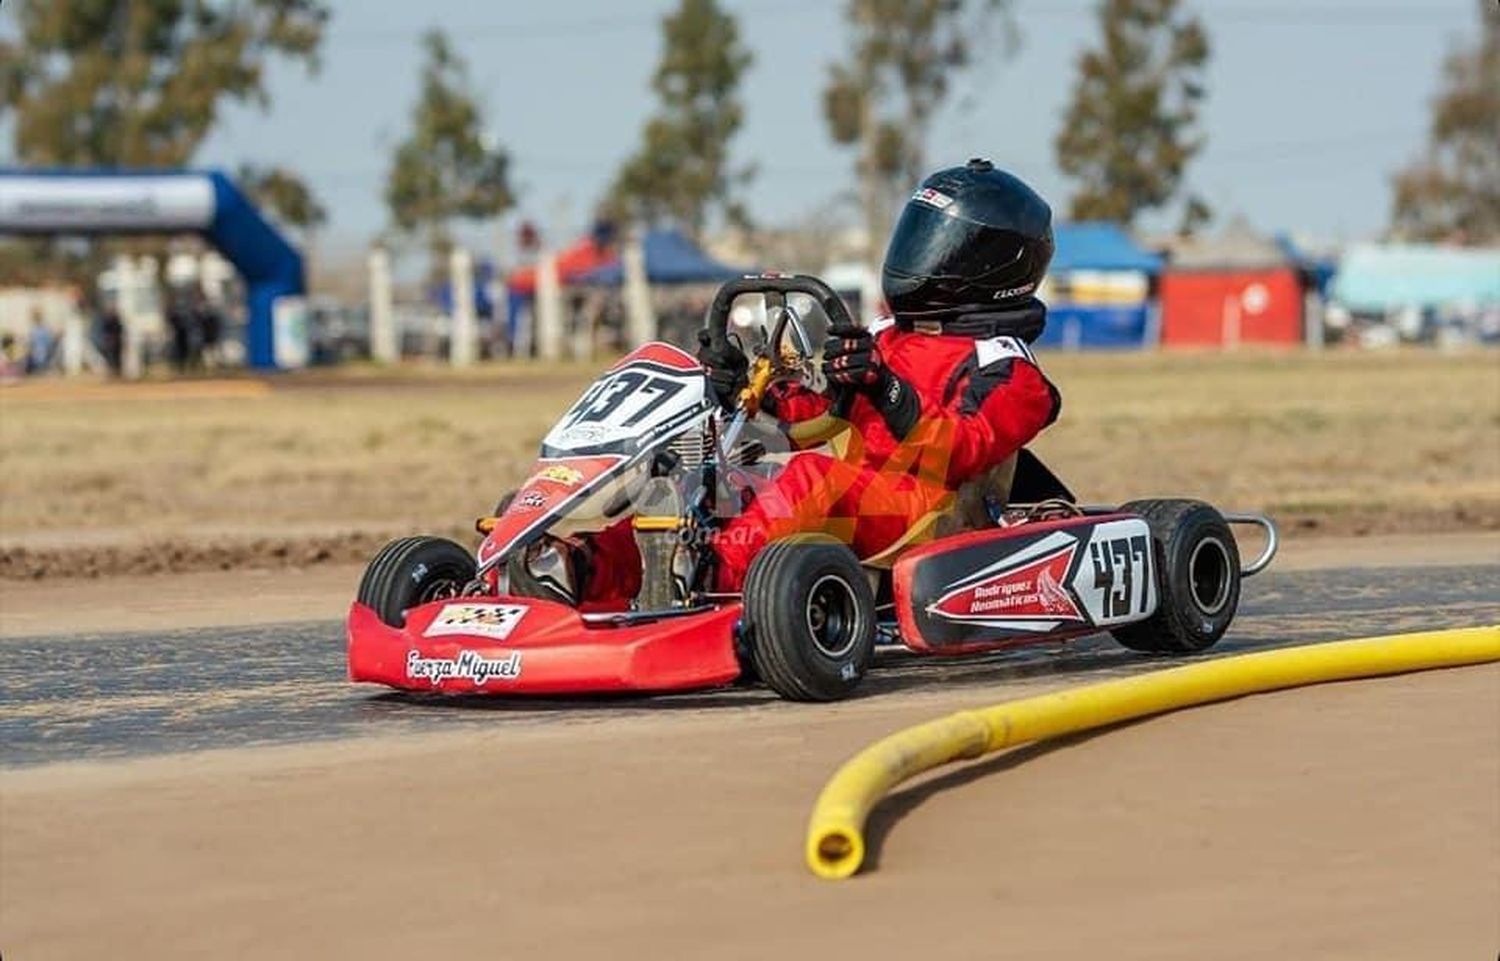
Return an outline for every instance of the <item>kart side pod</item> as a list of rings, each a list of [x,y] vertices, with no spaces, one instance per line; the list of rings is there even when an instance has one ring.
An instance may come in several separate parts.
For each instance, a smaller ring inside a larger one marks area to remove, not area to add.
[[[1085,516],[979,531],[943,539],[906,552],[893,568],[894,601],[903,641],[911,649],[932,653],[964,653],[1040,641],[1059,640],[1140,622],[1154,615],[1160,602],[1156,554],[1149,525],[1142,517],[1119,513],[1100,516]]]

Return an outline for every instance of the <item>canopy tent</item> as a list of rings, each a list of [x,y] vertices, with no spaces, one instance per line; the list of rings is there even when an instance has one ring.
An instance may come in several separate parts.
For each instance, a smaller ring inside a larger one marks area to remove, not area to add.
[[[1331,281],[1337,272],[1338,258],[1333,252],[1326,250],[1318,250],[1304,244],[1293,236],[1284,232],[1275,236],[1275,241],[1282,251],[1308,280],[1309,285],[1326,298]]]
[[[1107,222],[1087,222],[1059,223],[1054,229],[1056,250],[1050,268],[1053,273],[1076,271],[1133,271],[1154,275],[1160,271],[1162,264],[1160,256],[1138,245],[1120,225]]]
[[[709,257],[686,236],[673,229],[657,229],[647,232],[642,241],[647,279],[652,284],[717,283],[742,276],[748,271],[723,264]],[[615,286],[623,284],[623,267],[617,260],[591,270],[574,280],[578,283],[605,286]]]
[[[1146,346],[1149,336],[1149,311],[1146,305],[1087,305],[1059,304],[1049,308],[1045,328],[1033,345],[1039,349],[1061,348],[1068,349],[1139,349]]]
[[[1162,257],[1138,245],[1122,226],[1107,222],[1059,223],[1054,229],[1056,251],[1041,296],[1050,303],[1049,320],[1036,346],[1075,349],[1141,348],[1150,340],[1149,279],[1161,271]]]
[[[1500,248],[1461,248],[1432,245],[1369,245],[1354,246],[1346,254],[1332,282],[1332,299],[1351,310],[1375,312],[1408,308],[1439,308],[1453,306],[1480,306],[1500,304]]]
[[[592,237],[586,237],[556,253],[558,281],[563,284],[576,283],[584,275],[603,265],[616,262],[616,251],[612,248],[599,245]],[[535,265],[515,270],[507,279],[507,289],[512,296],[529,297],[535,293],[538,269]]]

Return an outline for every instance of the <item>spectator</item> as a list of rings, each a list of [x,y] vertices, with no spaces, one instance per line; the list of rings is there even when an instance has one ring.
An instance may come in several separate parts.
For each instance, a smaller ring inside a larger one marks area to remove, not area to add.
[[[197,317],[189,305],[184,291],[173,292],[166,318],[171,335],[170,359],[178,373],[185,373],[195,360],[196,346],[199,340],[197,333]]]
[[[21,349],[16,337],[8,332],[0,336],[0,383],[17,380],[24,372],[24,367]]]
[[[26,361],[26,374],[33,375],[45,372],[51,365],[57,348],[57,336],[45,323],[40,311],[33,311],[31,325],[28,336],[28,347]]]
[[[199,337],[199,362],[201,367],[205,361],[207,366],[216,367],[220,365],[220,342],[222,335],[222,319],[219,312],[200,290],[195,297],[194,309]]]
[[[124,328],[118,309],[110,305],[100,318],[100,349],[111,377],[118,377],[122,374],[124,341]]]

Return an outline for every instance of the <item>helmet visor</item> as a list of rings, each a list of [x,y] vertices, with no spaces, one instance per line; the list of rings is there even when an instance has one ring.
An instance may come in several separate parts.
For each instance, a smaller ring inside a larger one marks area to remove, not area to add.
[[[895,228],[885,259],[885,270],[913,279],[963,279],[971,282],[1016,263],[1024,254],[1025,247],[1016,233],[947,214],[924,203],[913,202],[907,204]]]

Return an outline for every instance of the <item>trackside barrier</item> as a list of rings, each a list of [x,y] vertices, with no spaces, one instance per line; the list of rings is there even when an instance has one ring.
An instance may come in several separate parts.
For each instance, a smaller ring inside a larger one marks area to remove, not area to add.
[[[819,878],[842,879],[856,874],[866,853],[863,830],[868,813],[895,786],[916,775],[957,759],[970,759],[1012,747],[1183,708],[1268,691],[1320,683],[1500,661],[1500,625],[1331,642],[1221,658],[1162,671],[1075,688],[958,713],[897,732],[871,745],[846,762],[826,784],[814,807],[808,827],[805,852],[808,866]]]

